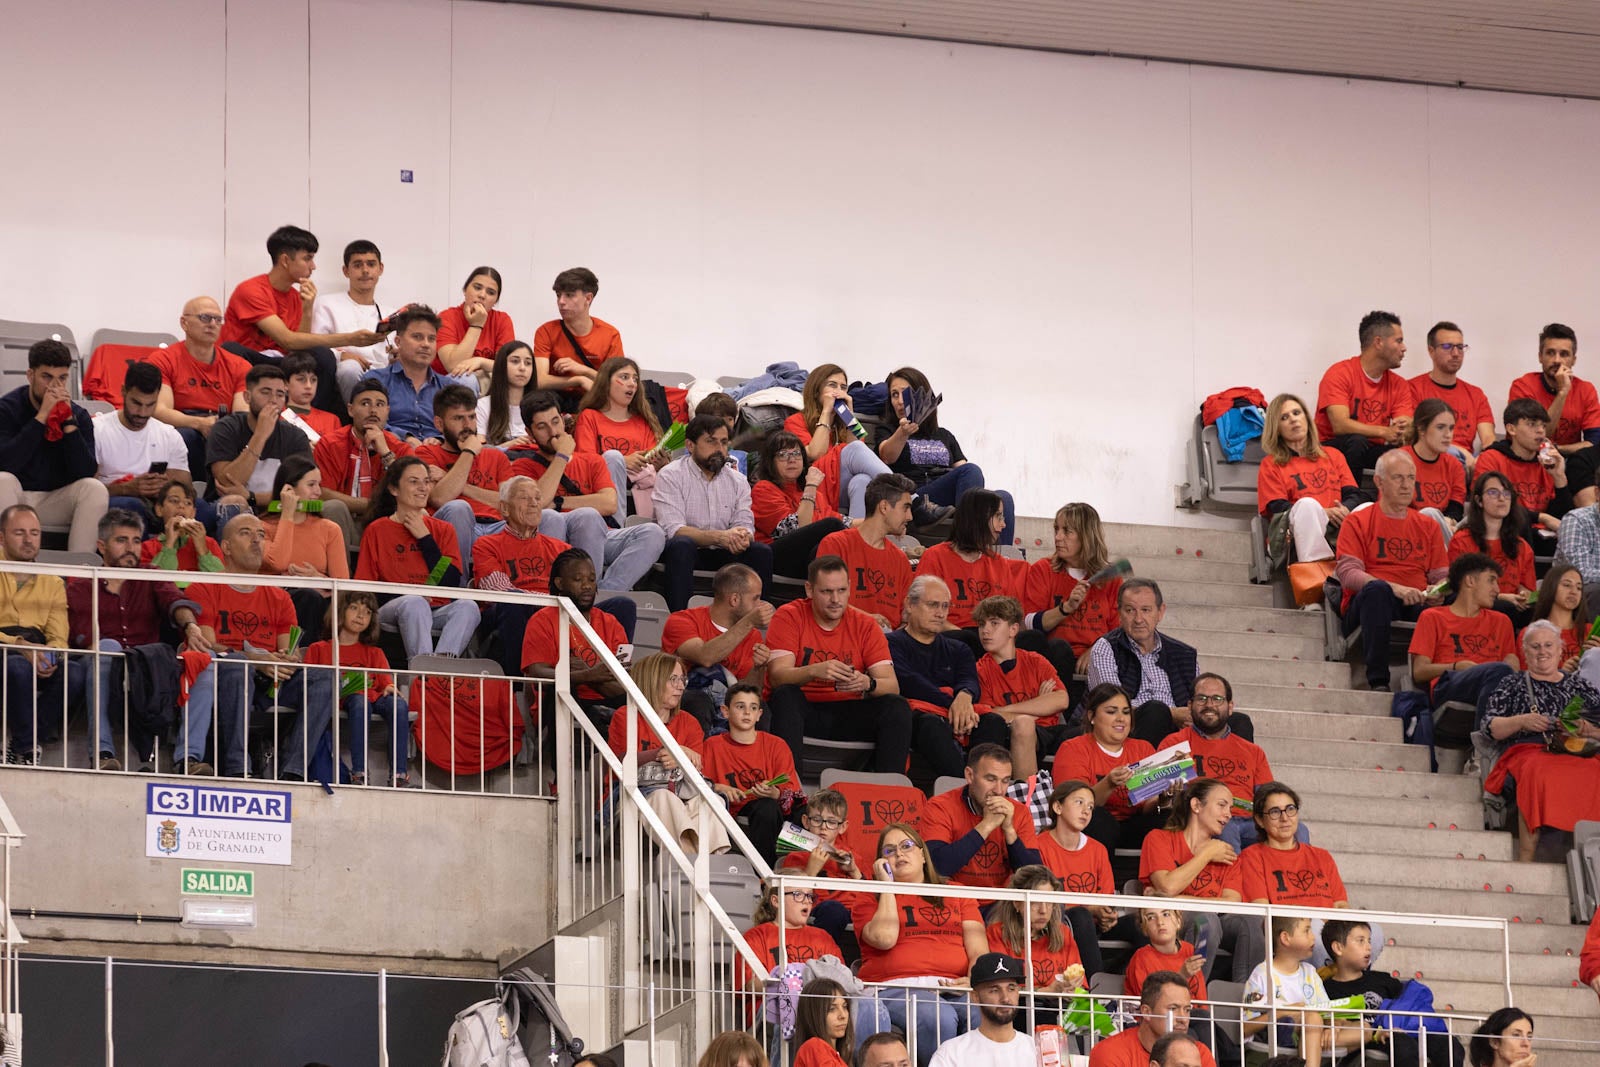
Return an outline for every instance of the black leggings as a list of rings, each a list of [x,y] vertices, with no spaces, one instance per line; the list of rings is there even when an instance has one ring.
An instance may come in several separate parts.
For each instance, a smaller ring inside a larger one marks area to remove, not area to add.
[[[847,525],[844,520],[834,517],[815,521],[808,525],[773,539],[771,543],[774,574],[804,580],[810,563],[815,556],[820,541],[828,535],[846,529]]]

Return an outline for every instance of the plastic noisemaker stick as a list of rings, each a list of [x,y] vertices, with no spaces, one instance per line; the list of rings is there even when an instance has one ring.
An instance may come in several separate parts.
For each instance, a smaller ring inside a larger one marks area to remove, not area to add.
[[[1131,574],[1133,570],[1130,561],[1125,558],[1119,558],[1112,561],[1087,579],[1090,584],[1098,584],[1119,577],[1124,577]]]

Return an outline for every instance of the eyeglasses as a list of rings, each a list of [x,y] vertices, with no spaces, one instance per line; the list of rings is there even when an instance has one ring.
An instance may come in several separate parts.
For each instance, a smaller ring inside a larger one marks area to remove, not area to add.
[[[1435,347],[1448,354],[1452,354],[1458,352],[1464,354],[1469,350],[1469,345],[1462,343],[1440,343]]]
[[[1511,499],[1513,495],[1511,490],[1496,488],[1487,488],[1482,491],[1481,495],[1486,499]]]
[[[912,840],[908,838],[896,845],[886,845],[880,851],[883,858],[892,858],[897,854],[907,854],[919,851],[919,846]]]
[[[1285,806],[1266,809],[1263,814],[1267,819],[1273,821],[1289,819],[1296,816],[1298,812],[1298,805],[1290,804]]]
[[[798,460],[802,458],[804,454],[802,450],[798,449],[785,449],[779,451],[774,454],[774,458],[778,460]]]
[[[815,892],[808,890],[790,890],[785,892],[785,896],[798,902],[811,903],[815,901]]]
[[[207,325],[217,325],[223,323],[224,319],[222,315],[206,313],[191,316],[201,323]]]
[[[687,685],[687,680],[685,676],[680,674],[672,674],[667,680],[667,684],[681,687]]]
[[[818,828],[828,830],[840,828],[844,825],[845,820],[836,818],[822,817],[810,817],[809,821]]]
[[[1191,703],[1195,705],[1204,706],[1208,705],[1219,706],[1225,706],[1228,702],[1228,697],[1221,695],[1204,695],[1196,694],[1191,697]]]

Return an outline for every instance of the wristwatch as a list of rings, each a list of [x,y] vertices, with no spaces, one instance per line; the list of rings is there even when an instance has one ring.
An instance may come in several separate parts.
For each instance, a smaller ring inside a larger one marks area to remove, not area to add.
[[[874,694],[878,685],[877,679],[869,674],[869,685],[864,695],[870,696]]]
[[[559,512],[564,510],[565,497],[561,495],[558,495],[552,498],[552,505],[553,509]]]

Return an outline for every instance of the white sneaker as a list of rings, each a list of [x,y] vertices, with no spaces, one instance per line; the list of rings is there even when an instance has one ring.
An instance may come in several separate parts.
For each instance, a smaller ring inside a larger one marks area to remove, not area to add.
[[[1324,610],[1324,605],[1320,602],[1301,605],[1301,610],[1305,612],[1320,612]]]

